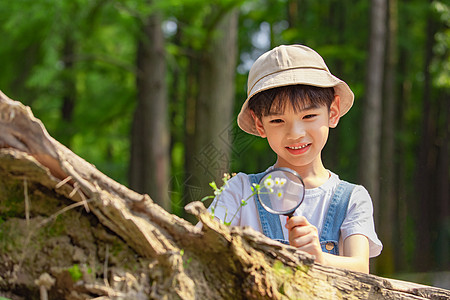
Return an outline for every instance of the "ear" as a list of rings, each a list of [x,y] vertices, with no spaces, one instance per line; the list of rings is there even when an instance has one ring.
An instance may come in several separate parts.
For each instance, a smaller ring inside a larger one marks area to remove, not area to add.
[[[252,110],[250,110],[251,115],[254,121],[256,129],[261,137],[264,138],[266,137],[264,127],[261,120],[258,118]]]
[[[340,117],[340,96],[335,94],[334,99],[330,107],[329,116],[329,127],[331,128],[335,128],[338,124]]]

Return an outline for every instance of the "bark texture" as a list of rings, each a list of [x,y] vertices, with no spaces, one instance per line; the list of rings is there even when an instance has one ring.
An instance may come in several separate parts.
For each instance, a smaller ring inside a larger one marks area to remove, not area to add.
[[[398,176],[394,163],[396,160],[396,117],[397,97],[395,81],[398,62],[397,51],[398,46],[397,41],[398,21],[397,0],[390,0],[388,3],[388,22],[387,41],[385,83],[383,102],[382,127],[381,142],[380,164],[381,168],[380,175],[380,190],[379,207],[384,208],[379,210],[378,227],[378,232],[380,237],[383,241],[383,259],[377,261],[376,269],[384,274],[392,274],[395,267],[395,256],[394,239],[401,234],[395,231],[398,227],[395,213],[398,209],[397,196]]]
[[[0,296],[16,299],[38,299],[46,294],[52,299],[89,299],[99,297],[103,299],[333,299],[448,299],[450,291],[333,268],[315,264],[313,258],[293,248],[271,240],[249,228],[227,227],[212,220],[201,203],[195,201],[185,208],[203,222],[203,228],[196,228],[188,222],[168,213],[152,201],[149,196],[136,193],[110,179],[48,135],[41,122],[34,118],[29,108],[0,93]]]
[[[385,60],[386,34],[386,22],[387,0],[372,0],[370,11],[370,31],[369,50],[367,62],[366,88],[366,95],[363,109],[361,146],[360,161],[360,174],[361,182],[368,190],[371,196],[374,207],[374,215],[378,215],[378,211],[380,207],[379,199],[380,163],[381,127],[382,108],[384,64]]]
[[[237,58],[237,42],[238,12],[236,8],[229,11],[223,11],[215,7],[205,23],[208,29],[208,37],[206,41],[193,62],[198,70],[197,80],[198,88],[198,94],[190,101],[187,118],[185,159],[186,167],[186,197],[184,197],[185,204],[199,200],[210,193],[211,189],[208,183],[212,181],[221,182],[224,173],[229,172],[230,166],[232,146],[231,134],[233,129],[232,114],[234,103],[234,81]],[[188,220],[191,216],[186,216]]]
[[[151,195],[161,207],[167,210],[171,209],[167,190],[169,183],[169,159],[170,155],[169,144],[168,103],[166,81],[166,67],[164,38],[161,26],[161,16],[155,13],[144,20],[140,32],[137,55],[137,70],[136,81],[138,101],[133,120],[129,178],[130,186],[133,190]]]

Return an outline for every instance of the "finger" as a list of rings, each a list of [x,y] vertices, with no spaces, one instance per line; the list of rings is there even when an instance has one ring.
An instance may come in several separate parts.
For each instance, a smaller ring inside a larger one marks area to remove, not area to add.
[[[315,244],[315,237],[311,234],[302,236],[294,238],[290,241],[290,243],[291,245],[304,251],[309,252],[308,250],[310,250],[314,248]]]
[[[298,226],[302,226],[309,225],[309,223],[305,217],[303,216],[296,216],[288,218],[285,226],[288,230],[292,229],[294,227]]]
[[[292,240],[300,237],[307,236],[311,236],[318,239],[318,231],[316,227],[311,225],[307,225],[309,226],[296,226],[289,230],[289,240]]]

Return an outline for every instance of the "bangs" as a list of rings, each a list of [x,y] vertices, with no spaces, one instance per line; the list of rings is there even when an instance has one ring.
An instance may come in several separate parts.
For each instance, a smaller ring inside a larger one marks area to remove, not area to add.
[[[307,108],[325,106],[329,109],[334,98],[334,91],[333,87],[325,88],[303,85],[292,85],[290,86],[279,87],[260,92],[250,99],[249,108],[254,111],[254,112],[258,118],[273,114],[283,114],[287,105],[290,105],[296,114]]]
[[[319,107],[318,103],[311,101],[310,95],[303,92],[299,93],[294,89],[282,89],[279,93],[275,95],[273,101],[267,106],[263,112],[264,116],[268,115],[277,114],[283,114],[285,110],[286,106],[291,106],[295,113],[299,113],[306,108],[315,107]]]

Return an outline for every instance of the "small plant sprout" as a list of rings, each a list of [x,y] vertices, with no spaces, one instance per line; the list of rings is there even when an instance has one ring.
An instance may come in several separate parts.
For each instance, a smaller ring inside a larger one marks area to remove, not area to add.
[[[223,191],[226,187],[228,183],[228,181],[231,177],[229,174],[225,173],[224,174],[222,179],[224,183],[221,188],[218,188],[216,183],[213,181],[208,184],[213,188],[214,192],[214,195],[205,196],[205,197],[200,200],[203,202],[209,199],[212,199],[219,196]]]
[[[224,183],[222,187],[218,188],[215,182],[211,182],[210,185],[214,191],[214,195],[204,197],[201,201],[204,201],[208,199],[214,198],[216,199],[213,205],[210,207],[211,211],[211,218],[214,219],[216,209],[218,204],[218,199],[222,193],[228,185],[228,181],[231,177],[237,175],[234,173],[230,176],[229,174],[225,173],[222,179]],[[254,184],[251,186],[252,194],[245,199],[241,199],[239,207],[233,215],[229,221],[227,220],[229,215],[228,216],[228,211],[225,206],[225,214],[223,220],[218,220],[225,225],[230,226],[232,222],[242,207],[247,205],[249,199],[253,197],[257,193],[258,193],[261,188],[259,184]],[[272,182],[273,184],[273,179]]]
[[[228,185],[228,181],[231,177],[230,174],[226,173],[224,173],[222,180],[224,184],[219,188],[218,188],[216,183],[213,181],[208,184],[213,188],[214,192],[214,195],[205,196],[205,197],[201,199],[202,202],[207,201],[205,200],[217,198],[221,195],[224,190]],[[217,200],[215,204],[215,205],[211,207],[211,218],[214,218],[215,214],[215,210],[217,206]]]
[[[183,262],[183,267],[186,268],[187,268],[189,264],[192,260],[192,258],[184,259],[183,258],[185,257],[183,257],[185,253],[183,248],[182,250],[181,248],[180,253],[181,258],[182,256]]]
[[[229,222],[224,221],[224,224],[228,226],[230,226],[232,222],[241,208],[246,205],[248,200],[251,196],[246,199],[247,200],[242,199],[240,203],[240,206],[239,207],[234,214]],[[225,218],[226,220],[227,213],[225,214]],[[252,195],[253,197],[253,194]]]
[[[211,219],[214,219],[217,206],[219,202],[219,198],[222,194],[225,189],[228,185],[228,180],[233,176],[237,174],[233,173],[231,177],[229,174],[225,173],[222,179],[224,183],[219,189],[214,181],[210,183],[210,185],[214,191],[214,195],[204,197],[201,201],[204,201],[210,199],[215,199],[213,203],[215,203],[210,207],[211,213]],[[281,178],[277,177],[273,179],[269,175],[264,181],[264,187],[269,191],[263,193],[275,193],[276,195],[279,199],[283,198],[284,194],[283,188],[286,183],[286,178]],[[252,194],[245,199],[241,199],[239,206],[228,222],[229,213],[227,208],[225,206],[225,215],[223,216],[223,220],[219,219],[220,223],[225,225],[230,226],[232,222],[240,211],[240,209],[248,204],[248,200],[258,193],[259,193],[263,186],[253,183],[250,188],[251,188]],[[275,192],[273,188],[277,188]]]

